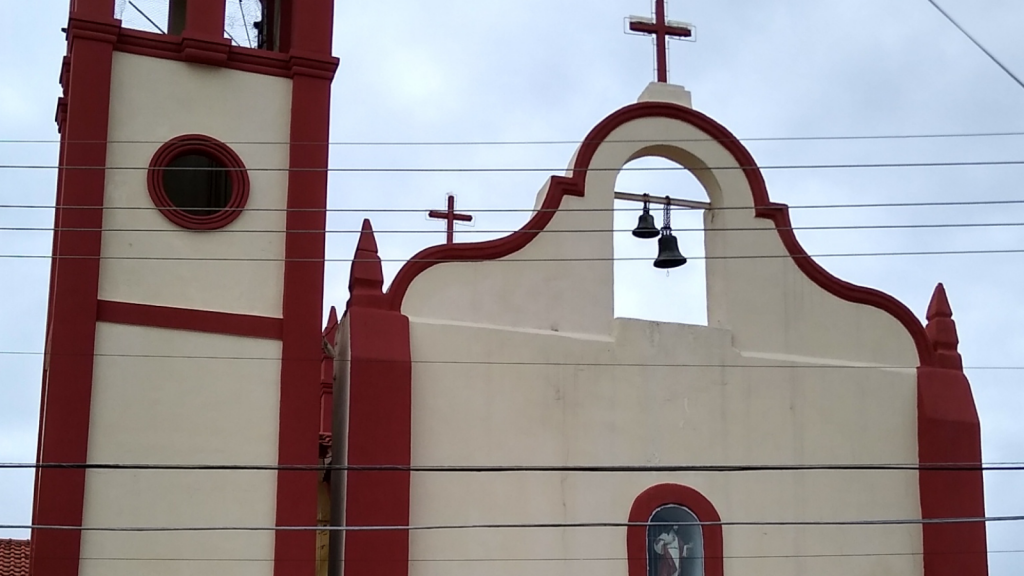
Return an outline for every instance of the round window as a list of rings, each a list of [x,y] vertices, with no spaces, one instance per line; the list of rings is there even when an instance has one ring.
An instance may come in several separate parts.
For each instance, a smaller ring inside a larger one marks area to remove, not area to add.
[[[249,182],[245,167],[238,156],[224,143],[202,135],[188,135],[173,139],[160,147],[151,161],[148,178],[148,188],[154,203],[169,220],[182,227],[199,230],[217,229],[227,225],[239,216],[248,198]]]

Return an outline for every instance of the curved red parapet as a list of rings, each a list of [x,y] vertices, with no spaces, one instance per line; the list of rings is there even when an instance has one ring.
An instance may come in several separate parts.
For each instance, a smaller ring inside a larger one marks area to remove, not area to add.
[[[542,206],[523,228],[506,237],[484,242],[434,246],[419,252],[400,269],[386,295],[387,307],[394,311],[400,311],[404,297],[413,280],[421,273],[436,264],[446,262],[493,260],[511,255],[529,244],[550,222],[565,196],[584,196],[586,173],[598,148],[615,129],[634,120],[657,117],[680,121],[695,127],[720,143],[742,168],[752,192],[755,216],[772,221],[785,247],[800,270],[817,285],[840,299],[877,308],[889,314],[902,324],[914,341],[922,367],[935,365],[935,355],[929,338],[919,319],[900,301],[880,291],[855,285],[836,278],[813,260],[801,246],[792,228],[786,205],[770,202],[764,178],[753,157],[743,144],[722,125],[700,112],[675,104],[659,102],[643,102],[624,107],[608,116],[592,129],[578,151],[571,177],[553,176]]]
[[[396,312],[400,311],[404,297],[413,280],[420,274],[436,264],[448,262],[493,260],[505,257],[520,250],[530,243],[550,222],[560,206],[564,196],[583,196],[583,184],[574,177],[570,178],[555,176],[550,179],[549,189],[541,207],[521,229],[503,238],[482,242],[439,245],[422,250],[405,263],[396,276],[386,294],[387,308]]]

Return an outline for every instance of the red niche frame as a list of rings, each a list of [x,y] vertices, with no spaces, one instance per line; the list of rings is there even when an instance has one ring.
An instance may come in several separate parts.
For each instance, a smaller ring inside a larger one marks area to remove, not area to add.
[[[177,136],[161,145],[151,159],[147,176],[147,186],[151,199],[163,215],[169,220],[180,227],[193,230],[215,230],[228,225],[240,216],[249,199],[250,183],[246,167],[239,156],[226,144],[209,136],[194,134]],[[232,194],[227,206],[218,212],[208,216],[198,216],[187,213],[172,203],[164,188],[163,180],[164,168],[175,159],[187,153],[201,153],[209,156],[221,163],[228,169],[231,179]]]
[[[628,576],[647,576],[648,569],[647,546],[647,524],[657,509],[669,505],[677,505],[687,508],[697,517],[698,521],[710,523],[701,526],[703,540],[704,576],[723,576],[724,569],[723,556],[723,533],[720,516],[710,501],[695,489],[682,485],[665,483],[652,486],[642,492],[634,501],[629,514],[626,541],[628,565]]]

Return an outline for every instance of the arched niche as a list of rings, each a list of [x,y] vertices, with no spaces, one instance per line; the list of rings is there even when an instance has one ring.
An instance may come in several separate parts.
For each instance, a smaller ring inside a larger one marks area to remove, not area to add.
[[[698,491],[688,486],[666,483],[652,486],[641,493],[634,501],[629,514],[626,544],[629,576],[723,576],[723,534],[720,515],[710,501]],[[659,571],[667,547],[678,547],[678,554],[666,554],[680,559],[679,570],[674,572]],[[685,558],[682,552],[688,546]],[[661,551],[657,550],[660,542]]]

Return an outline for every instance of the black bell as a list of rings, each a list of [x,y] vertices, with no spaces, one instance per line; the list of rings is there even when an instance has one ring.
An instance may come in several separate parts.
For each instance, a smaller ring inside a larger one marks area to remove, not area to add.
[[[665,201],[663,225],[659,233],[659,251],[654,263],[654,267],[660,269],[669,269],[681,266],[686,263],[686,259],[681,253],[678,247],[678,239],[672,234],[671,221],[671,199],[666,197]]]
[[[633,237],[644,239],[651,239],[659,236],[660,233],[655,223],[654,217],[650,214],[648,201],[645,194],[645,199],[642,213],[639,217],[637,226],[632,232]]]
[[[663,228],[660,233],[659,242],[658,240],[659,251],[654,263],[654,267],[660,269],[669,269],[678,267],[684,265],[687,261],[678,248],[678,243],[677,239],[671,232],[671,228]]]
[[[660,233],[655,223],[654,217],[648,212],[646,211],[640,215],[636,228],[632,232],[632,236],[643,239],[649,239],[657,237]]]

